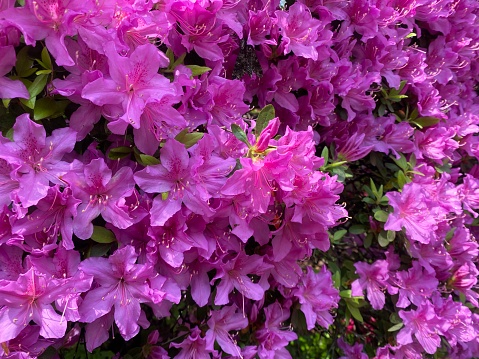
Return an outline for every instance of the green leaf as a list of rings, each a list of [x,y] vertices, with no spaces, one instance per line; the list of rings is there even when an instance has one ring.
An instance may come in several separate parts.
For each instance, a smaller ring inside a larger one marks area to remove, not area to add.
[[[325,167],[328,163],[329,159],[329,150],[327,146],[325,146],[322,151],[321,154],[321,156],[324,160],[324,165]]]
[[[275,116],[275,111],[274,107],[270,104],[268,104],[261,110],[256,121],[255,133],[257,138],[259,136],[261,132]]]
[[[30,109],[34,109],[36,101],[36,96],[27,100],[22,98],[21,97],[20,102]]]
[[[368,233],[365,239],[364,240],[363,245],[366,249],[370,247],[372,243],[373,237],[374,237],[373,233]]]
[[[69,100],[56,101],[52,98],[46,97],[45,98],[41,98],[36,101],[34,109],[34,120],[38,121],[45,118],[55,118],[61,116],[70,102]]]
[[[189,148],[196,144],[204,135],[204,133],[199,132],[195,132],[189,133],[187,128],[186,130],[181,131],[175,138],[177,141],[185,145],[186,148]]]
[[[335,288],[339,288],[341,284],[341,272],[338,268],[332,275],[332,278]]]
[[[28,89],[31,98],[36,96],[40,94],[42,92],[46,85],[48,77],[48,76],[44,74],[36,77],[32,84]]]
[[[345,303],[347,303],[347,307],[352,316],[357,320],[362,323],[364,320],[358,308],[351,305],[349,301]]]
[[[53,68],[51,58],[48,51],[46,47],[45,46],[42,50],[41,55],[41,59],[45,69],[53,70]]]
[[[385,231],[381,231],[378,236],[378,242],[381,247],[387,247],[389,244],[390,243],[387,237],[387,233]]]
[[[169,62],[169,67],[173,67],[172,66],[174,62],[174,54],[173,52],[169,47],[166,52],[166,57],[168,58]]]
[[[366,227],[364,225],[356,224],[349,227],[349,232],[352,234],[361,234],[365,232],[366,231]]]
[[[387,235],[386,237],[389,242],[393,242],[396,236],[396,232],[391,230],[387,230]]]
[[[405,184],[409,182],[407,177],[405,175],[403,171],[398,171],[397,174],[398,184],[400,189],[402,189]]]
[[[211,70],[211,68],[203,66],[193,65],[186,65],[186,67],[190,69],[192,72],[192,76],[199,76]]]
[[[11,101],[11,99],[3,98],[2,101],[3,106],[6,108],[8,108]]]
[[[103,227],[99,226],[94,226],[93,232],[91,236],[92,240],[98,243],[111,243],[116,241],[115,234],[114,236],[113,232]]]
[[[403,323],[399,323],[394,325],[388,329],[388,332],[393,332],[397,331],[402,328],[404,324]]]
[[[378,191],[376,186],[372,179],[370,177],[370,185],[372,193],[374,194],[375,198],[378,198]]]
[[[186,52],[184,53],[178,58],[176,59],[178,60],[174,61],[171,67],[173,69],[175,69],[178,65],[183,64],[184,60],[186,56]]]
[[[33,60],[29,57],[28,53],[29,47],[25,46],[18,52],[15,67],[16,72],[18,76],[23,77],[28,77],[34,73],[38,69],[32,67],[33,65]]]
[[[333,236],[333,240],[336,242],[340,240],[347,232],[347,230],[343,229],[336,231]]]
[[[341,290],[339,294],[341,298],[351,298],[351,292],[353,291],[349,290],[343,290],[342,292]]]
[[[378,210],[374,213],[374,217],[377,221],[382,222],[386,222],[388,218],[389,214],[386,212],[382,210]]]
[[[165,201],[168,199],[169,193],[170,192],[162,192],[161,194],[161,198],[164,202]]]
[[[35,74],[38,75],[44,74],[48,74],[52,73],[52,70],[38,70],[40,71],[36,71]]]
[[[152,156],[144,154],[140,154],[139,157],[143,166],[155,165],[160,164],[160,161],[156,158]]]
[[[90,250],[89,255],[89,257],[101,257],[106,254],[108,253],[108,252],[111,248],[111,244],[109,243],[98,243],[100,244],[93,245]]]
[[[127,157],[133,152],[133,148],[124,146],[120,146],[122,147],[113,148],[109,150],[108,157],[109,159],[116,160],[121,159]]]
[[[241,127],[236,124],[232,124],[231,126],[231,130],[234,136],[239,140],[244,143],[250,148],[252,147],[247,138],[247,136],[246,134]]]
[[[391,157],[398,167],[402,169],[403,170],[407,170],[408,168],[408,163],[404,155],[401,154],[399,159],[394,158],[396,157],[391,156]]]
[[[419,127],[421,128],[428,127],[435,125],[439,122],[440,122],[440,119],[435,117],[429,116],[425,116],[423,117],[419,117],[415,119],[410,121],[411,122],[415,124]]]
[[[417,35],[417,34],[413,32],[409,33],[405,38],[406,39],[410,38],[418,36]]]

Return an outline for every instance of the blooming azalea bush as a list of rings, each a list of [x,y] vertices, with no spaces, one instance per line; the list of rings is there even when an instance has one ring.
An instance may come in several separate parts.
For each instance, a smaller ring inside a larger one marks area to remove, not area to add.
[[[4,358],[73,358],[93,352],[93,357],[142,358],[318,358],[479,358],[479,322],[477,281],[479,186],[479,96],[479,3],[474,0],[353,0],[349,1],[209,0],[83,1],[49,0],[0,0],[0,224],[0,355]]]

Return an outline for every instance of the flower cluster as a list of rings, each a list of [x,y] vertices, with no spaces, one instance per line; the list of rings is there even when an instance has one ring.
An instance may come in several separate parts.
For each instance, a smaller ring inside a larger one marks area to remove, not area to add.
[[[0,354],[1,358],[36,357],[48,350],[58,357],[82,350],[113,350],[116,357],[161,358],[291,358],[300,348],[291,343],[310,332],[326,333],[321,342],[342,358],[421,358],[426,353],[445,357],[467,359],[479,356],[478,228],[479,196],[479,95],[479,4],[474,0],[353,0],[349,1],[209,0],[114,1],[10,0],[0,2],[0,217]]]

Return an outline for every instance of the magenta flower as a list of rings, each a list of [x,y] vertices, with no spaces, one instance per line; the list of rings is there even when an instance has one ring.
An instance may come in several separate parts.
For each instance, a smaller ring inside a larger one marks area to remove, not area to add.
[[[62,160],[63,156],[72,151],[76,141],[76,132],[68,128],[63,128],[54,130],[51,136],[47,137],[43,126],[31,121],[27,113],[18,117],[13,128],[13,142],[0,143],[0,158],[5,160],[14,167],[11,177],[19,182],[19,188],[17,194],[24,208],[37,204],[39,200],[45,197],[50,186],[50,182],[62,184],[60,177],[67,172],[70,165]]]
[[[374,309],[378,310],[383,308],[385,303],[385,298],[384,291],[388,286],[388,281],[389,277],[388,272],[388,263],[384,260],[378,260],[371,264],[360,262],[355,263],[356,271],[360,277],[352,283],[352,296],[362,296],[362,291],[366,288],[368,299]]]
[[[206,348],[213,350],[214,348],[214,342],[216,341],[223,350],[223,351],[232,355],[240,355],[240,349],[229,332],[233,330],[239,330],[245,328],[248,324],[248,319],[240,313],[237,313],[237,305],[233,305],[228,307],[223,307],[221,310],[213,311],[210,318],[207,323],[209,328],[205,335],[206,343]]]
[[[149,99],[159,99],[166,95],[176,95],[175,87],[171,85],[168,79],[158,73],[158,68],[168,66],[168,60],[152,43],[139,46],[133,51],[129,57],[122,57],[117,53],[113,44],[109,43],[106,47],[106,54],[108,58],[110,77],[101,77],[86,85],[82,92],[82,97],[89,100],[98,106],[111,105],[117,105],[122,108],[114,111],[119,113],[119,118],[108,124],[113,133],[124,134],[129,123],[137,129],[141,126],[140,118]]]
[[[213,279],[213,280],[221,278],[221,279],[218,285],[215,300],[215,305],[221,305],[229,303],[229,294],[235,289],[247,298],[255,300],[260,300],[263,298],[265,290],[259,283],[255,283],[247,276],[250,274],[256,274],[264,268],[263,259],[258,255],[253,255],[249,256],[240,251],[237,256],[217,265],[217,274]]]
[[[74,197],[80,199],[82,203],[78,206],[78,213],[73,224],[73,228],[74,232],[79,238],[84,239],[90,238],[93,231],[93,227],[92,220],[101,214],[104,220],[118,228],[124,229],[133,224],[133,220],[130,216],[129,212],[129,208],[125,203],[125,198],[130,196],[134,190],[133,174],[131,169],[127,167],[123,167],[112,176],[112,172],[101,157],[93,160],[82,168],[83,172],[69,172],[62,178],[71,185]]]
[[[309,266],[307,273],[303,275],[299,283],[292,293],[298,299],[301,304],[301,311],[304,313],[308,330],[314,329],[316,323],[326,328],[333,323],[333,318],[330,312],[331,309],[338,306],[339,298],[339,291],[333,287],[332,277],[330,272],[323,266],[319,273],[315,273]]]
[[[210,350],[206,348],[206,339],[201,336],[201,330],[197,327],[195,327],[189,331],[190,334],[183,342],[179,343],[172,343],[171,346],[177,348],[181,348],[181,351],[173,359],[189,359],[193,358],[198,359],[211,359],[211,354],[217,352],[214,350]]]
[[[73,229],[73,219],[77,213],[77,208],[81,201],[73,197],[71,189],[67,187],[61,191],[59,185],[48,188],[47,196],[38,202],[36,210],[27,216],[15,222],[12,231],[17,234],[26,235],[34,234],[41,231],[47,234],[49,239],[57,239],[61,234],[62,244],[66,249],[73,249],[74,245],[72,241]]]
[[[28,99],[30,96],[24,84],[20,81],[16,80],[12,80],[4,76],[9,72],[15,64],[16,58],[15,50],[13,46],[0,46],[0,53],[2,53],[2,57],[0,59],[0,98],[6,99],[19,98],[23,98]]]
[[[388,197],[390,205],[394,208],[394,212],[390,214],[387,221],[384,226],[384,229],[389,230],[400,231],[405,228],[407,235],[414,240],[426,244],[430,242],[434,237],[437,226],[435,219],[430,215],[430,211],[425,203],[425,196],[422,188],[419,184],[413,183],[405,184],[401,193],[395,192],[389,192],[385,195]]]
[[[213,214],[207,203],[209,196],[206,192],[201,190],[202,186],[192,177],[191,168],[193,164],[184,145],[173,139],[169,139],[165,144],[161,150],[160,155],[161,164],[153,166],[149,166],[143,170],[135,173],[135,181],[143,190],[149,193],[168,193],[168,198],[165,200],[160,196],[155,197],[150,213],[151,215],[151,224],[154,226],[163,226],[173,215],[179,211],[183,202],[192,212],[202,215]]]
[[[53,279],[43,274],[36,273],[34,269],[30,268],[26,273],[20,275],[16,281],[0,281],[0,305],[2,306],[0,310],[0,324],[2,328],[0,332],[0,342],[5,342],[16,337],[32,320],[40,326],[40,335],[46,338],[59,338],[63,337],[67,328],[67,321],[59,314],[54,310],[51,304],[60,297],[73,292],[80,293],[89,289],[90,283],[82,281],[78,283],[60,279]]]
[[[405,345],[413,342],[412,333],[424,349],[429,354],[434,354],[440,346],[440,337],[438,334],[437,328],[441,327],[443,323],[436,315],[432,304],[428,300],[424,300],[419,306],[417,310],[405,311],[399,311],[399,315],[403,321],[404,326],[397,335],[397,342],[400,344]]]
[[[412,303],[417,306],[427,298],[430,298],[432,294],[436,291],[439,283],[435,276],[424,271],[418,261],[413,261],[413,267],[408,270],[410,271],[401,271],[396,273],[395,285],[399,288],[399,298],[397,303],[397,307],[404,308],[408,307]]]
[[[256,337],[259,342],[258,354],[260,358],[292,358],[285,347],[289,344],[289,342],[297,339],[297,334],[288,330],[281,330],[282,323],[288,319],[290,315],[290,311],[289,308],[283,308],[277,301],[264,309],[265,317],[264,327],[260,329],[256,332]]]
[[[165,281],[150,281],[150,278],[159,277],[150,264],[135,264],[138,256],[131,245],[118,250],[107,259],[99,257],[87,259],[80,264],[80,269],[86,273],[93,276],[95,281],[99,286],[89,291],[85,297],[79,309],[82,321],[90,323],[110,312],[114,306],[114,318],[121,334],[125,340],[129,340],[139,332],[138,320],[140,319],[141,310],[140,303],[150,302],[158,303],[163,300],[165,293],[159,285]]]
[[[291,51],[296,55],[317,60],[318,58],[318,54],[316,47],[320,44],[318,40],[318,30],[323,28],[322,24],[318,20],[313,18],[309,10],[303,3],[296,2],[288,8],[288,12],[282,11],[276,11],[275,14],[278,20],[278,27],[281,29],[282,41],[285,42],[284,53],[285,55]]]

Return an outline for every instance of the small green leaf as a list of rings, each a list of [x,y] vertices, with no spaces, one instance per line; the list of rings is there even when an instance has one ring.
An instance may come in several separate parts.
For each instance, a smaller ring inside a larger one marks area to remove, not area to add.
[[[38,75],[45,74],[49,74],[53,71],[51,70],[38,70],[40,71],[36,71],[35,74]]]
[[[170,192],[162,192],[161,195],[162,200],[165,201],[168,199],[169,193]]]
[[[339,269],[332,274],[332,278],[335,288],[339,288],[341,284],[341,272]]]
[[[99,226],[94,226],[93,232],[91,236],[92,240],[98,243],[111,243],[116,241],[115,234],[114,236],[113,232],[103,227]]]
[[[8,108],[11,101],[11,99],[3,98],[2,101],[3,106],[6,108]]]
[[[377,221],[382,222],[386,222],[388,218],[389,214],[386,212],[382,210],[378,210],[374,213],[374,217]]]
[[[339,294],[341,298],[351,298],[351,295],[352,291],[350,290],[343,290],[342,292],[341,290]]]
[[[44,68],[48,70],[53,70],[52,61],[51,63],[51,58],[48,51],[46,47],[45,46],[42,50],[41,54],[41,58]]]
[[[428,127],[435,125],[439,122],[440,122],[440,119],[435,117],[429,116],[425,116],[423,117],[419,117],[415,119],[410,121],[411,122],[415,124],[419,127],[421,128]]]
[[[340,240],[347,232],[347,230],[343,229],[336,231],[333,236],[333,240],[336,242]]]
[[[400,189],[402,189],[405,184],[409,182],[407,177],[405,175],[403,171],[398,171],[397,174],[398,184]]]
[[[391,230],[387,230],[387,235],[386,237],[389,242],[393,242],[396,236],[396,232]]]
[[[196,144],[204,135],[204,133],[199,132],[195,132],[189,133],[187,128],[186,130],[181,131],[175,138],[177,141],[185,145],[186,148],[189,148]]]
[[[34,120],[37,121],[46,118],[55,118],[61,116],[70,102],[69,100],[56,101],[52,98],[46,97],[45,98],[41,98],[36,101],[34,109]]]
[[[370,247],[372,243],[373,237],[374,237],[373,233],[368,233],[365,239],[364,240],[363,245],[366,249]]]
[[[273,106],[274,105],[268,104],[261,110],[256,121],[255,133],[257,137],[258,137],[261,132],[275,116],[275,110]]]
[[[108,154],[108,158],[114,160],[118,160],[129,156],[133,151],[134,150],[130,147],[123,146],[119,147],[110,149],[109,153]]]
[[[390,242],[389,241],[387,237],[387,233],[385,231],[381,231],[378,236],[378,242],[381,247],[383,247],[383,248],[388,246]]]
[[[156,158],[152,156],[144,154],[140,154],[139,156],[141,161],[141,163],[143,166],[156,165],[160,164],[160,161]]]
[[[108,252],[111,248],[111,244],[109,243],[100,243],[96,245],[93,245],[90,250],[89,257],[101,257],[106,254],[108,253]]]
[[[322,151],[321,154],[321,156],[324,160],[324,165],[325,167],[328,163],[329,159],[329,150],[327,146],[325,146]]]
[[[211,68],[202,66],[194,65],[186,65],[186,67],[190,69],[192,72],[192,76],[199,76],[209,71],[211,71]]]
[[[169,47],[166,52],[166,56],[169,60],[169,67],[173,67],[172,66],[174,62],[174,54],[173,52]]]
[[[403,323],[399,323],[394,325],[388,329],[388,332],[393,332],[397,331],[403,327]]]
[[[409,33],[405,38],[407,39],[410,38],[418,36],[417,35],[417,34],[413,32]]]
[[[372,179],[370,177],[370,186],[371,190],[375,197],[376,198],[378,198],[378,191],[376,186]]]
[[[231,130],[234,136],[239,140],[244,143],[250,148],[252,147],[247,138],[247,136],[246,134],[241,127],[236,124],[232,124],[231,126]]]
[[[184,60],[186,56],[186,52],[184,53],[180,56],[180,57],[175,60],[177,61],[174,61],[172,66],[170,67],[173,69],[175,69],[178,65],[183,64]]]
[[[363,225],[356,224],[349,227],[349,232],[352,234],[361,234],[365,232],[366,231],[366,227]]]
[[[394,158],[396,157],[391,156],[391,157],[398,167],[402,169],[403,170],[407,170],[408,168],[408,163],[405,157],[401,154],[399,159]]]
[[[364,320],[358,308],[351,305],[350,302],[347,302],[347,307],[352,316],[357,320],[362,323]]]
[[[15,67],[16,72],[18,76],[23,77],[28,77],[34,73],[38,69],[36,68],[32,68],[33,64],[33,60],[29,57],[28,53],[29,47],[25,46],[18,52]]]
[[[27,88],[29,92],[30,96],[30,100],[38,95],[42,92],[46,85],[48,77],[44,74],[37,76],[31,85]]]
[[[21,97],[20,102],[30,109],[34,109],[36,101],[36,96],[27,100],[22,98]]]

